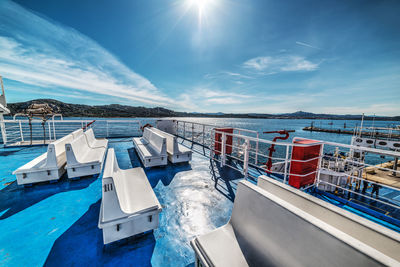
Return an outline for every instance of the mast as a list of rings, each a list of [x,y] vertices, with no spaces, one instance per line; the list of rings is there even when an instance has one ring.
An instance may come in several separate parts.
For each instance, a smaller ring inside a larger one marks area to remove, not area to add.
[[[7,138],[4,120],[3,114],[9,114],[10,112],[7,106],[5,95],[5,93],[2,76],[0,76],[0,81],[2,94],[0,96],[0,125],[3,142],[5,145],[7,142]]]
[[[364,113],[362,113],[362,118],[361,122],[360,129],[359,137],[361,137],[363,126],[364,117]]]

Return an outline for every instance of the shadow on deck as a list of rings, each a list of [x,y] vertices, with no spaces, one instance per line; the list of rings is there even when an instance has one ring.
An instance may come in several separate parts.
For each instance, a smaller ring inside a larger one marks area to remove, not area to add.
[[[73,181],[69,181],[65,173],[58,182],[50,183],[46,182],[35,184],[30,187],[24,187],[17,184],[16,180],[1,190],[0,191],[0,214],[4,212],[0,217],[0,219],[5,219],[25,209],[30,207],[43,200],[56,194],[64,192],[84,189],[97,179],[98,176],[84,177],[78,180]]]
[[[103,247],[102,231],[97,226],[98,219],[101,200],[91,205],[88,211],[65,232],[56,240],[46,260],[44,266],[56,266],[62,264],[62,266],[74,266],[77,262],[76,256],[79,255],[79,265],[84,266],[124,266],[129,262],[136,266],[151,266],[151,260],[156,242],[152,231],[119,241]]]

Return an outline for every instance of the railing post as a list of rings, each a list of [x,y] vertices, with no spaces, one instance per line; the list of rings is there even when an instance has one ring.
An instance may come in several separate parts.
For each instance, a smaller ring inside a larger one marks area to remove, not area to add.
[[[239,151],[240,143],[240,139],[241,138],[237,137],[237,147]],[[238,131],[238,135],[240,135],[241,131],[239,129]]]
[[[202,128],[203,136],[203,148],[205,145],[205,126],[203,123],[203,130]]]
[[[243,165],[243,173],[245,178],[249,177],[248,176],[248,170],[249,158],[249,154],[250,140],[248,139],[246,139],[245,144],[244,158]]]
[[[183,122],[183,138],[186,139],[186,122]]]
[[[106,120],[106,138],[109,138],[109,133],[108,120]]]
[[[324,148],[324,144],[321,144],[320,154],[319,156],[318,169],[316,183],[317,188],[318,188],[320,181],[320,172],[322,168],[322,161]]]
[[[226,135],[223,131],[221,141],[221,166],[222,168],[225,164],[225,160],[226,148],[226,141],[225,143],[226,137]]]
[[[258,166],[258,155],[259,143],[259,139],[258,141],[259,137],[259,133],[257,131],[257,135],[256,148],[255,161],[255,165]]]
[[[192,123],[192,144],[194,141],[194,123]]]
[[[51,125],[49,121],[47,121],[48,125],[49,135],[49,141],[51,141]]]
[[[286,154],[284,168],[285,168],[284,171],[284,183],[286,183],[287,179],[287,169],[288,165],[289,151],[289,145],[286,145]]]
[[[19,123],[20,135],[21,141],[24,142],[24,140],[22,128],[21,122],[19,119]]]
[[[55,124],[54,115],[52,119],[53,127],[53,135],[55,141],[56,139],[56,133]]]
[[[210,159],[213,159],[214,157],[215,144],[214,135],[216,135],[212,133],[214,131],[211,131],[211,137],[210,150]]]
[[[3,142],[3,144],[6,145],[7,143],[7,138],[5,125],[4,118],[2,113],[0,113],[0,125]]]

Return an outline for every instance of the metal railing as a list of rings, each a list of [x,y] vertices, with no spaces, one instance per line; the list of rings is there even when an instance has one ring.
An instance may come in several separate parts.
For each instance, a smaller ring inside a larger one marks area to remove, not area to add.
[[[28,119],[22,119],[4,120],[0,122],[3,143],[7,146],[18,145],[27,145],[34,144],[47,143],[58,139],[80,128],[86,128],[88,127],[93,129],[96,137],[108,138],[141,136],[141,125],[140,121],[134,120],[88,120],[54,119],[54,118],[43,123],[42,120],[32,120],[30,125]]]
[[[177,136],[204,147],[209,151],[206,155],[215,162],[219,168],[228,167],[237,171],[246,179],[257,180],[260,175],[264,174],[280,180],[284,183],[288,183],[290,179],[296,177],[315,176],[313,182],[302,189],[304,190],[312,187],[320,191],[326,192],[349,201],[360,202],[365,206],[372,205],[374,209],[400,209],[400,188],[390,185],[390,181],[384,182],[385,178],[380,182],[368,173],[369,169],[373,169],[391,173],[400,179],[400,170],[377,165],[382,157],[393,159],[400,157],[400,152],[337,143],[333,142],[316,140],[310,144],[302,144],[287,142],[274,142],[270,140],[260,139],[257,132],[244,129],[233,128],[233,133],[217,130],[218,126],[185,121],[177,121]],[[292,160],[292,155],[294,147],[306,147],[320,145],[320,151],[319,156],[303,160]],[[317,167],[311,171],[300,174],[291,172],[290,165],[295,162],[301,162],[305,164],[312,161],[317,161]],[[269,150],[274,143],[275,149],[273,156],[269,156]],[[272,166],[269,171],[265,164],[271,158]],[[379,186],[379,196],[373,191]],[[216,134],[220,134],[220,140],[215,140]],[[382,214],[389,214],[389,210],[384,210]],[[233,139],[227,144],[228,137]],[[296,138],[293,140],[300,140],[303,138]],[[330,180],[326,178],[334,177]],[[372,193],[376,194],[375,198]]]

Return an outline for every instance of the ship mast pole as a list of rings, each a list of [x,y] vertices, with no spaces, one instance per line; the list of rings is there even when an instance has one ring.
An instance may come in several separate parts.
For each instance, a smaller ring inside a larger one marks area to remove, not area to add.
[[[364,112],[362,115],[362,119],[360,129],[359,137],[361,137],[363,126],[364,116]]]

